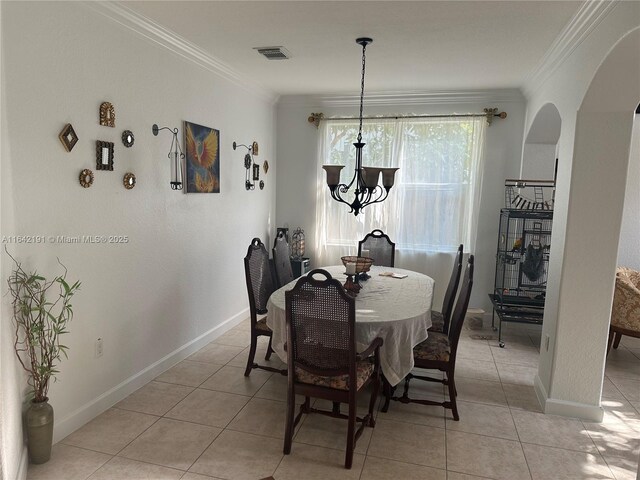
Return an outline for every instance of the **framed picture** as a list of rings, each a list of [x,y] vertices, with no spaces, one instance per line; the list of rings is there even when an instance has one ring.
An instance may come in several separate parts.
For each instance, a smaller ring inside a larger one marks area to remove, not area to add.
[[[96,143],[96,170],[102,170],[113,171],[114,155],[114,142],[99,141],[99,139]]]
[[[220,170],[219,147],[220,135],[218,130],[193,123],[185,121],[184,129],[185,133],[185,143],[186,155],[185,159],[186,175],[186,193],[220,193]]]

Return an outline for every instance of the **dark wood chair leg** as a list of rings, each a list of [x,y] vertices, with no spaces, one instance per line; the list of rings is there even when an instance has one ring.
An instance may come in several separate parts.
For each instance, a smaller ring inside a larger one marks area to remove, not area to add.
[[[245,370],[244,376],[247,377],[250,375],[252,368],[254,368],[254,362],[255,354],[257,346],[257,337],[252,334],[250,351],[249,352],[246,369]]]
[[[607,346],[607,350],[606,355],[608,356],[609,353],[612,347],[615,336],[615,332],[614,331],[610,326],[608,339]]]
[[[615,340],[614,341],[613,345],[613,349],[617,349],[618,348],[622,337],[622,333],[618,332],[616,332]]]
[[[454,376],[453,372],[447,372],[447,376],[449,391],[449,395],[453,416],[455,421],[459,421],[459,416],[457,407],[456,396],[456,390],[455,385]]]
[[[349,405],[348,430],[347,434],[348,436],[347,441],[345,461],[345,469],[352,469],[353,456],[355,443],[355,433],[356,413],[357,415],[355,396],[350,400]]]
[[[381,409],[382,412],[386,413],[388,410],[393,392],[394,389],[383,375],[382,381],[383,385],[383,394],[385,398],[385,401],[382,408]]]
[[[272,338],[270,335],[266,354],[265,356],[265,360],[269,361],[272,353],[274,353],[274,351],[272,348]]]
[[[293,391],[289,391],[287,395],[287,407],[286,416],[285,435],[283,453],[288,455],[291,451],[292,443],[292,439],[294,431],[295,402],[295,394]]]
[[[369,405],[369,419],[368,426],[375,427],[375,422],[374,415],[375,407],[380,387],[380,377],[376,376],[373,381],[373,389]]]

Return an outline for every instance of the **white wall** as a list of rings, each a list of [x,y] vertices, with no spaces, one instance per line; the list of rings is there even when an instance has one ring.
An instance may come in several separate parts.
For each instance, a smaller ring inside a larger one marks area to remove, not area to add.
[[[612,247],[606,235],[617,234],[615,223],[618,212],[605,209],[621,189],[619,184],[606,183],[616,175],[605,168],[602,180],[597,174],[616,152],[604,152],[591,175],[582,172],[579,176],[574,169],[582,161],[573,147],[576,141],[577,115],[586,92],[599,66],[618,40],[640,23],[640,2],[617,2],[610,4],[593,4],[593,8],[604,8],[603,13],[575,47],[567,51],[561,63],[553,64],[545,72],[544,80],[527,86],[525,90],[528,99],[526,125],[527,132],[541,106],[551,102],[558,108],[562,121],[558,152],[559,159],[556,198],[543,336],[548,335],[550,339],[549,351],[542,350],[536,386],[537,392],[547,411],[570,414],[597,419],[601,413],[599,407],[604,361],[605,334],[608,315],[598,318],[610,306],[613,277],[605,279],[611,288],[603,288],[593,279],[600,279],[609,268],[602,269],[597,266],[613,254],[615,264],[617,236]],[[612,72],[619,81],[635,78],[636,72],[628,67]],[[609,117],[601,115],[591,127],[610,130]],[[591,165],[593,153],[583,149],[580,153],[590,158],[582,166]],[[577,227],[570,239],[567,235],[569,223]],[[593,210],[587,213],[579,202],[585,201]],[[576,209],[573,219],[569,214],[570,206]],[[629,102],[629,115],[635,106]],[[610,85],[611,90],[618,89],[619,85]],[[609,106],[608,111],[617,111],[615,107]],[[606,200],[598,205],[599,197]],[[570,255],[571,265],[566,263]]]
[[[517,177],[519,173],[519,163],[522,147],[524,104],[519,91],[476,92],[464,101],[458,99],[466,95],[459,91],[457,100],[453,95],[434,95],[427,99],[409,95],[403,96],[402,101],[387,98],[383,95],[365,94],[364,115],[393,114],[431,114],[481,112],[486,107],[498,107],[509,114],[505,120],[496,119],[487,130],[485,157],[477,244],[474,253],[476,257],[475,279],[471,305],[491,311],[487,294],[493,291],[499,211],[504,201],[504,179]],[[313,112],[322,112],[326,116],[357,116],[359,97],[293,97],[281,97],[277,111],[278,174],[277,217],[278,226],[288,223],[292,227],[300,226],[305,230],[309,256],[313,259],[315,247],[315,208],[318,131],[306,118]],[[404,264],[400,254],[396,266],[422,271],[436,279],[434,306],[440,308],[451,270],[454,255],[438,255],[428,264]]]
[[[638,248],[640,244],[640,222],[638,216],[640,208],[640,115],[636,115],[633,127],[633,133],[626,184],[624,205],[618,252],[618,265],[640,270],[640,252]]]
[[[267,238],[274,226],[276,165],[273,99],[224,79],[111,20],[83,4],[56,2],[2,2],[2,235],[127,235],[127,244],[9,244],[9,251],[27,266],[49,276],[57,272],[56,256],[69,268],[69,277],[83,282],[74,304],[75,316],[65,339],[71,357],[62,363],[58,382],[52,385],[49,396],[56,413],[56,441],[198,346],[189,343],[203,336],[201,343],[249,315],[242,260],[252,236]],[[165,131],[155,138],[150,131],[153,123],[181,128],[184,120],[220,129],[221,194],[184,194],[170,190],[170,165],[166,157],[172,137]],[[8,340],[7,296],[2,298],[2,453],[6,478],[14,478],[21,443],[19,422],[20,388],[16,388],[15,361]],[[244,143],[259,141],[261,162],[267,158],[271,166],[264,191],[246,192],[244,186],[243,153],[230,148],[234,140]],[[115,171],[95,171],[95,140],[115,141]],[[80,139],[73,151],[67,154],[56,136],[67,122],[72,123]],[[98,126],[98,108],[102,101],[112,101],[116,112],[116,128]],[[84,190],[77,181],[82,168],[94,169],[95,181],[93,187]],[[138,184],[133,190],[124,190],[121,179],[127,170],[136,173]],[[127,150],[119,139],[124,128],[134,131],[135,145]],[[104,356],[94,359],[94,341],[100,336],[104,341]],[[1,285],[6,285],[7,268],[4,261]]]
[[[519,178],[530,179],[553,180],[554,176],[556,145],[533,143],[525,143],[523,150],[523,157],[521,173]]]

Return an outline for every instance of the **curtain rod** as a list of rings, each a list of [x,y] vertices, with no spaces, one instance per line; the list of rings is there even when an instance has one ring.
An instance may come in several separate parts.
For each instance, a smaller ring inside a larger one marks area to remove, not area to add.
[[[498,112],[499,108],[483,108],[484,113],[454,114],[440,114],[408,115],[380,116],[364,116],[363,119],[405,119],[428,118],[443,118],[466,117],[485,117],[489,126],[492,124],[493,118],[499,118],[504,119],[508,116],[506,112]],[[354,117],[340,117],[324,118],[324,114],[319,112],[320,113],[312,113],[308,118],[308,122],[314,124],[318,129],[320,121],[347,120],[358,119]]]

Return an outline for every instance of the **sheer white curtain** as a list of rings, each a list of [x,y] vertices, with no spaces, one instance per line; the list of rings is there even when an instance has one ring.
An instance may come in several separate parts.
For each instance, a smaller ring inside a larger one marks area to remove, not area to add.
[[[433,254],[454,252],[460,243],[465,243],[465,251],[474,251],[477,226],[477,212],[482,181],[482,162],[486,122],[483,116],[458,118],[386,119],[371,119],[363,121],[363,164],[371,166],[397,166],[396,183],[383,203],[367,206],[356,218],[347,206],[331,198],[321,166],[325,164],[345,164],[340,182],[348,184],[354,174],[355,162],[355,149],[352,145],[357,136],[358,120],[323,120],[319,133],[317,177],[316,244],[316,261],[319,266],[339,263],[340,256],[357,253],[357,242],[369,231],[379,228],[386,232],[396,244],[396,265],[421,271],[429,269],[424,265]]]

